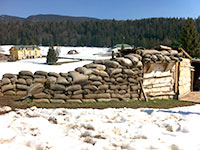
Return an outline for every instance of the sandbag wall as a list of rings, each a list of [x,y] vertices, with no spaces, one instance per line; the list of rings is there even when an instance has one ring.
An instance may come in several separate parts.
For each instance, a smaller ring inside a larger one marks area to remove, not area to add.
[[[182,61],[182,59],[183,53],[175,50],[138,50],[137,53],[141,55],[143,59],[142,60],[142,61],[144,65],[144,70],[143,83],[144,89],[149,99],[171,99],[175,98],[175,75],[176,77],[175,66],[176,62],[178,62]]]
[[[38,71],[34,73],[27,71],[21,71],[18,75],[10,74],[5,74],[1,82],[1,90],[4,95],[16,95],[23,96],[27,95],[31,96],[34,102],[49,102],[53,103],[60,102],[58,103],[73,102],[85,102],[108,101],[117,101],[121,100],[125,101],[132,100],[137,100],[139,96],[137,92],[141,89],[138,83],[143,79],[143,65],[141,61],[142,57],[136,54],[130,54],[122,58],[116,58],[112,60],[98,60],[86,65],[82,67],[77,68],[73,71],[66,73],[62,73],[58,74],[54,72],[50,72]]]

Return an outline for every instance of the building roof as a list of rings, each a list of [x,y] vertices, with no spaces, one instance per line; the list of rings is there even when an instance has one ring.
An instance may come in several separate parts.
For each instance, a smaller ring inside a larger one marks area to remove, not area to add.
[[[117,44],[113,47],[116,48],[121,48],[122,46],[123,45],[125,49],[127,47],[131,47],[131,46],[127,44]]]
[[[20,50],[25,48],[32,49],[36,49],[34,48],[40,49],[38,46],[34,45],[17,45],[12,47],[16,49],[16,50]]]

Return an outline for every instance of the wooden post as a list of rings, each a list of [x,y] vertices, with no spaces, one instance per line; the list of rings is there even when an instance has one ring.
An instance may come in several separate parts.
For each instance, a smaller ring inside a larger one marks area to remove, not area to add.
[[[148,98],[144,90],[143,85],[141,81],[139,81],[139,82],[141,89],[140,94],[140,96],[142,91],[145,101],[149,102],[148,101]]]
[[[114,59],[115,53],[116,52],[112,51],[112,59]]]
[[[176,95],[177,100],[178,99],[179,91],[179,67],[180,63],[178,62],[176,62],[175,71],[175,87],[174,91]]]

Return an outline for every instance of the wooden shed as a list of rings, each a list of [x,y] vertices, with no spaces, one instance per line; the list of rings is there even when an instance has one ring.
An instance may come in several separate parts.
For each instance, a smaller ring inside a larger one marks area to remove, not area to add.
[[[143,77],[143,86],[144,92],[145,92],[148,99],[178,99],[184,96],[189,93],[193,90],[194,68],[191,64],[192,62],[192,58],[181,48],[177,50],[172,50],[171,48],[167,47],[159,46],[161,47],[157,47],[153,50],[137,50],[136,54],[137,53],[141,55],[143,60],[143,70],[144,68]]]

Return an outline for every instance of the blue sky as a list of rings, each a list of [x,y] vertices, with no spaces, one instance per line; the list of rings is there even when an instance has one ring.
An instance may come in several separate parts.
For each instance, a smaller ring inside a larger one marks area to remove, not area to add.
[[[0,15],[5,14],[14,16],[25,17],[32,15],[41,14],[55,14],[73,16],[83,16],[94,17],[102,19],[114,19],[119,20],[136,19],[158,17],[183,17],[185,18],[190,17],[197,18],[200,14],[200,0],[0,0]]]

